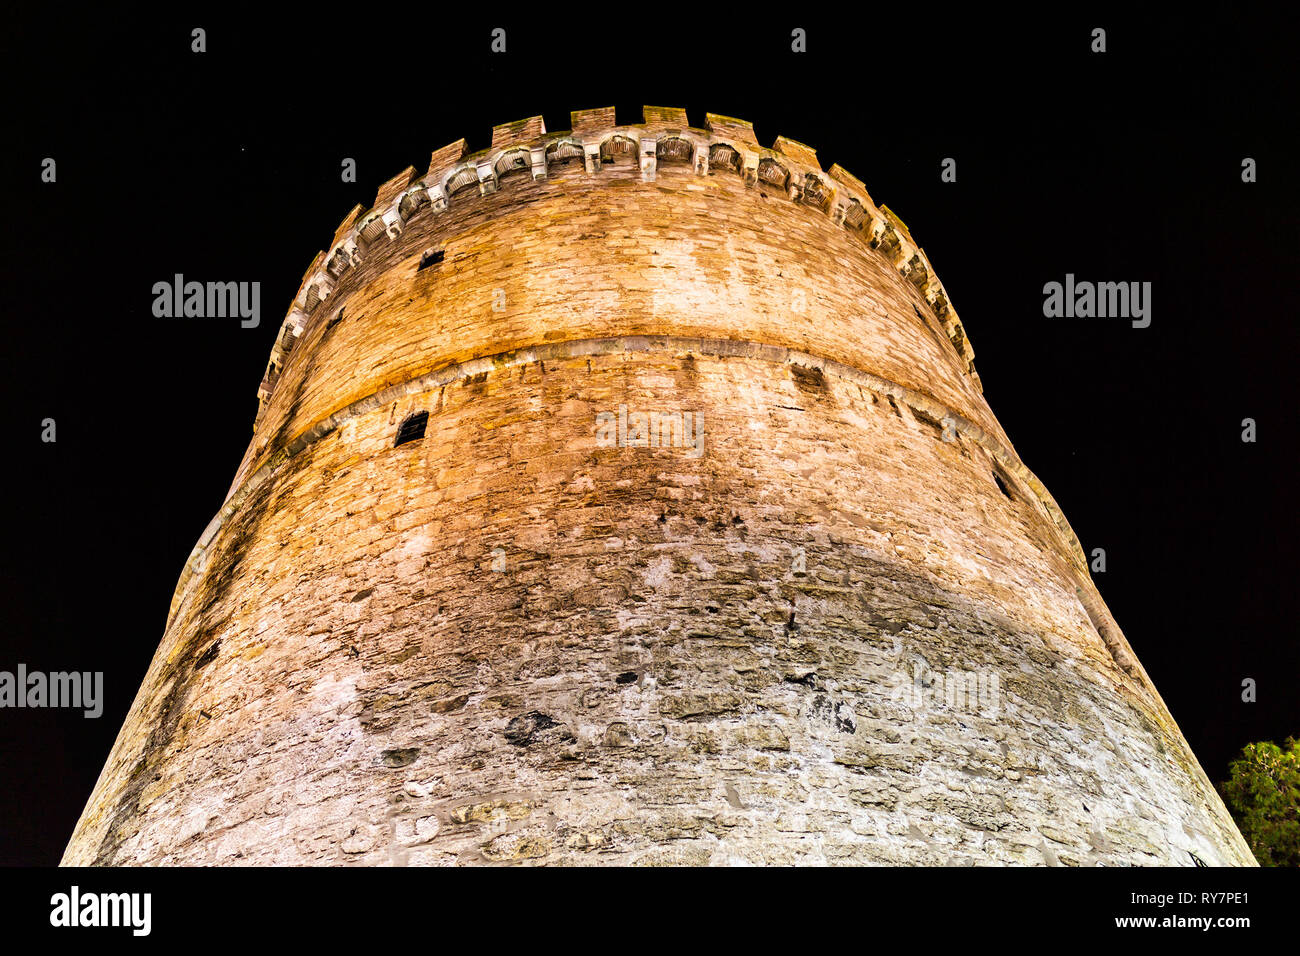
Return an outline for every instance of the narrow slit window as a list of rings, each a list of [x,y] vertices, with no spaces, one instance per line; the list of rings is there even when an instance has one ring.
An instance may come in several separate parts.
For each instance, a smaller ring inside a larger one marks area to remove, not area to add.
[[[443,262],[445,253],[443,249],[429,249],[421,257],[417,271],[422,271],[431,266]]]
[[[394,447],[410,442],[417,441],[424,437],[428,419],[428,411],[422,411],[409,416],[402,422],[398,432]]]
[[[992,475],[997,486],[1004,496],[1010,499],[1014,500],[1013,496],[1002,476],[995,471]]]

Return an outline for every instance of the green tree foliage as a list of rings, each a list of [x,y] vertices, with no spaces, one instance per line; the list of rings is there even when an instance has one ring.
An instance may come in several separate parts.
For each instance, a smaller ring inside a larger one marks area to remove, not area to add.
[[[1221,794],[1257,860],[1263,866],[1300,866],[1300,741],[1289,736],[1282,747],[1270,742],[1250,743],[1243,748],[1241,757],[1230,763],[1230,780],[1220,784]]]

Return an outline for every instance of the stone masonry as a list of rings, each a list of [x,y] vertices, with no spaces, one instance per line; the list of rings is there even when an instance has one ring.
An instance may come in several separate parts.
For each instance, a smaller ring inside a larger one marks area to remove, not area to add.
[[[1090,579],[1082,549],[1053,498],[1019,459],[984,399],[964,328],[925,256],[900,220],[839,166],[823,172],[812,149],[783,138],[763,149],[747,123],[714,115],[694,130],[681,110],[647,107],[642,125],[618,125],[612,109],[573,113],[571,130],[548,134],[539,117],[495,128],[491,149],[469,155],[463,141],[436,151],[426,175],[408,169],[381,187],[372,209],[354,209],[310,267],[271,354],[252,440],[227,498],[186,563],[158,651],[64,855],[65,864],[676,864],[791,863],[1110,865],[1254,864],[1247,847]],[[422,437],[397,443],[418,422],[427,414]]]

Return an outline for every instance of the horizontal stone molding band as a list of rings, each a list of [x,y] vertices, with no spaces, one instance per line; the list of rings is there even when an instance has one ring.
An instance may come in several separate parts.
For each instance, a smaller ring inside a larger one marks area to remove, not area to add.
[[[478,374],[551,360],[639,352],[692,352],[707,356],[741,358],[819,370],[888,397],[982,447],[999,466],[1025,484],[1049,518],[1076,570],[1089,579],[1084,551],[1058,504],[1040,481],[1007,446],[974,423],[922,393],[857,368],[830,359],[779,346],[741,340],[664,336],[621,336],[546,343],[456,363],[373,393],[352,403],[314,424],[278,449],[231,494],[204,531],[188,559],[173,598],[169,618],[175,616],[192,577],[203,570],[208,551],[224,527],[250,494],[280,471],[284,463],[340,427],[346,421],[368,414],[402,397],[445,386]]]

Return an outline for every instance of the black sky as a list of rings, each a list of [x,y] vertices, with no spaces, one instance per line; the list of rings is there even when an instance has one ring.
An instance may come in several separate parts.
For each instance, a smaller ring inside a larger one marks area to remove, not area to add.
[[[936,9],[833,18],[820,8],[797,14],[708,16],[687,8],[604,5],[533,18],[416,8],[319,26],[205,16],[137,23],[120,14],[14,20],[0,41],[8,116],[1,159],[8,217],[2,239],[6,346],[0,351],[7,461],[0,474],[10,524],[0,563],[5,612],[0,669],[105,671],[105,715],[94,721],[69,712],[0,710],[0,864],[57,863],[160,637],[183,560],[222,501],[252,430],[256,390],[281,320],[307,266],[353,203],[369,206],[380,183],[460,136],[482,149],[494,124],[543,113],[549,129],[567,128],[569,110],[616,104],[621,121],[638,122],[642,103],[684,107],[697,127],[707,110],[751,120],[764,146],[781,134],[815,147],[825,168],[838,161],[903,218],[936,267],[971,338],[988,400],[1021,456],[1057,498],[1086,548],[1105,547],[1109,569],[1095,580],[1210,776],[1218,781],[1243,743],[1299,733],[1294,491],[1298,217],[1295,59],[1280,24],[1264,16],[1205,19],[983,15],[955,21]],[[1119,320],[1045,320],[1041,287],[1069,273],[1088,280],[1153,282],[1153,325],[1140,331]],[[154,319],[151,286],[177,273],[202,280],[261,281],[263,323]],[[1089,53],[1092,27],[1107,28],[1108,52]],[[341,158],[357,159],[358,184],[340,183]],[[791,28],[808,29],[808,53],[790,52]],[[207,29],[208,53],[190,53],[192,27]],[[489,32],[507,29],[507,53],[489,53]],[[1257,159],[1259,182],[1242,184],[1241,159]],[[942,158],[958,160],[958,182],[939,181]],[[1258,443],[1240,441],[1242,418],[1258,420]],[[39,182],[45,156],[57,159],[57,184]],[[57,444],[40,442],[43,418],[57,419]],[[1240,701],[1245,677],[1258,680],[1258,703]]]

